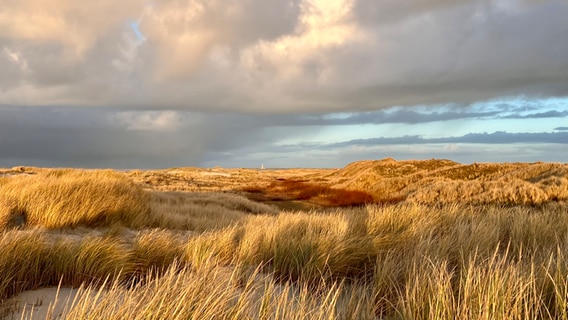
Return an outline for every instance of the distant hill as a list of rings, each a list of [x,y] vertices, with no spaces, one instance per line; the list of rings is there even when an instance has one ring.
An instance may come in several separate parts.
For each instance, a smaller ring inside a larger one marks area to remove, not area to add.
[[[568,164],[554,163],[477,163],[466,165],[447,160],[414,160],[398,161],[388,158],[380,160],[354,162],[339,170],[327,175],[326,180],[336,188],[367,191],[379,201],[386,201],[390,199],[398,199],[412,202],[428,204],[460,202],[465,203],[540,204],[551,201],[568,201]]]
[[[216,168],[177,168],[157,170],[133,170],[120,173],[129,177],[136,183],[147,189],[166,191],[203,192],[246,192],[248,197],[260,202],[260,195],[267,199],[277,198],[301,200],[294,198],[301,188],[309,188],[312,193],[318,190],[322,191],[304,202],[331,203],[343,203],[348,194],[339,191],[362,191],[372,196],[375,202],[386,204],[398,203],[403,201],[430,205],[455,203],[470,204],[536,205],[560,201],[568,201],[568,164],[539,162],[533,163],[484,163],[462,164],[447,159],[415,160],[398,161],[390,158],[379,160],[370,160],[353,162],[341,169],[292,169],[272,170]],[[22,175],[32,175],[53,169],[27,167],[17,167],[9,169],[0,169],[0,186],[8,177]]]

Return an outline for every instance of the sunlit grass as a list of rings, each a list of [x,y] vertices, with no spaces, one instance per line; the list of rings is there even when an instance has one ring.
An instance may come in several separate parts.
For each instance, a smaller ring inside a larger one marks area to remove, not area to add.
[[[7,317],[15,310],[9,299],[26,290],[56,286],[82,288],[75,301],[70,301],[65,312],[67,319],[568,319],[568,204],[562,201],[546,202],[539,206],[442,203],[434,206],[406,202],[395,205],[371,205],[322,211],[277,212],[271,207],[229,193],[159,193],[144,191],[119,174],[112,172],[90,172],[66,170],[2,179],[0,211],[4,228],[0,235],[0,308]],[[25,215],[25,222],[14,228],[13,215]]]
[[[334,187],[366,191],[376,199],[405,199],[411,202],[430,205],[459,203],[464,204],[538,205],[554,201],[568,201],[568,164],[554,163],[486,163],[465,165],[446,160],[416,160],[396,161],[392,159],[355,162],[338,171],[328,175],[328,180],[338,181]]]
[[[109,171],[83,171],[66,169],[68,170],[55,170],[43,172],[36,175],[25,175],[9,178],[0,184],[0,226],[7,226],[15,219],[19,219],[28,226],[41,226],[52,229],[74,227],[82,225],[93,227],[119,223],[134,227],[143,225],[150,211],[149,195],[122,175]]]

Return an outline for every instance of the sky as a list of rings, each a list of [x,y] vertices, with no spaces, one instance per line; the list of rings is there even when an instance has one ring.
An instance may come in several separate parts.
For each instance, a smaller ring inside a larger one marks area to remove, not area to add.
[[[442,158],[464,163],[483,162],[568,162],[568,0],[231,0],[109,0],[87,1],[63,0],[0,0],[0,167],[19,166],[106,168],[165,168],[191,166],[208,167],[341,167],[353,161],[391,157],[399,160]]]

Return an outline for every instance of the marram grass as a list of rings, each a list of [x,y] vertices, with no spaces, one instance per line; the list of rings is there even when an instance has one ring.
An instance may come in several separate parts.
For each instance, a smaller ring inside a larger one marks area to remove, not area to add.
[[[36,175],[26,175],[13,177],[0,184],[0,227],[6,227],[15,219],[20,219],[28,226],[42,226],[50,229],[83,226],[95,227],[119,223],[135,227],[143,225],[150,211],[150,198],[148,194],[124,176],[112,171],[51,170],[43,171]]]
[[[435,207],[410,204],[346,209],[323,213],[313,212],[275,213],[242,200],[217,197],[220,202],[234,201],[234,205],[219,205],[211,198],[180,194],[149,195],[118,175],[103,172],[97,173],[107,186],[98,185],[87,179],[86,184],[99,190],[109,190],[108,196],[126,195],[126,199],[136,199],[138,207],[126,205],[119,211],[103,210],[108,218],[72,220],[73,214],[85,214],[80,207],[49,205],[50,201],[61,200],[40,185],[48,181],[56,189],[73,195],[66,198],[86,202],[85,208],[90,208],[88,201],[101,198],[79,198],[83,187],[72,184],[93,173],[58,172],[52,175],[23,177],[0,184],[8,215],[16,209],[25,211],[28,224],[39,226],[22,230],[5,230],[0,233],[0,298],[9,316],[8,298],[26,290],[57,285],[79,287],[85,292],[68,305],[65,318],[70,319],[568,319],[568,206],[560,202],[538,207],[465,206],[450,204]],[[59,225],[42,216],[36,207],[59,217]],[[99,231],[69,231],[72,226],[100,227]],[[233,212],[219,224],[214,222],[224,211]],[[199,208],[206,212],[212,208],[211,215],[199,215]],[[182,227],[173,228],[173,221],[183,221]],[[101,203],[98,208],[112,208],[110,204]]]

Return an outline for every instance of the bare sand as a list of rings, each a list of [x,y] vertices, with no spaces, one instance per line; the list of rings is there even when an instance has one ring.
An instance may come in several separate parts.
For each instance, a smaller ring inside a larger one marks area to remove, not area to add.
[[[18,295],[7,300],[6,304],[11,312],[5,319],[28,319],[32,320],[49,319],[60,319],[64,318],[70,307],[75,300],[79,298],[81,294],[88,294],[83,290],[75,288],[67,288],[49,287],[23,292]]]

